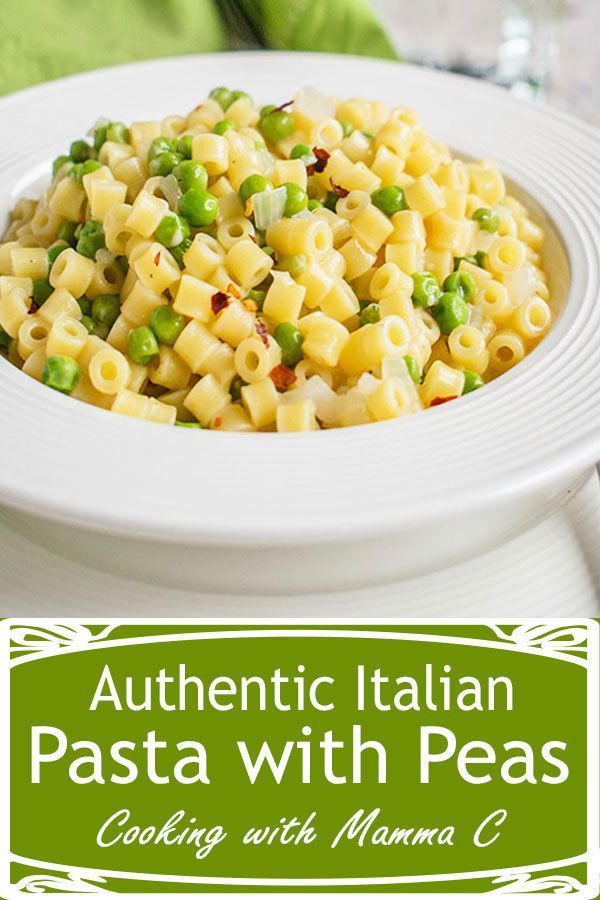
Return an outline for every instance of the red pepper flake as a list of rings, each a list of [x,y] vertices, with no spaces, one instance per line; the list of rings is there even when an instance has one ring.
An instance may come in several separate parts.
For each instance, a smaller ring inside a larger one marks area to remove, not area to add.
[[[350,191],[335,183],[331,177],[330,177],[329,181],[333,192],[337,197],[342,198],[347,197]]]
[[[161,251],[158,251],[153,260],[154,265],[157,266],[159,265],[161,257]]]
[[[216,429],[217,428],[221,427],[222,423],[222,417],[218,416],[214,419],[213,425]]]
[[[237,299],[241,299],[242,294],[238,288],[234,283],[230,282],[227,287],[227,292]]]
[[[291,387],[296,382],[297,377],[294,371],[290,368],[282,364],[279,364],[272,369],[269,375],[278,390],[284,391]]]
[[[316,162],[308,165],[307,168],[307,174],[312,175],[318,173],[322,173],[325,169],[330,156],[329,152],[324,149],[315,146],[313,149],[313,153],[316,158]]]
[[[229,300],[228,296],[223,292],[219,291],[211,296],[211,305],[212,311],[215,316],[223,309],[229,305]]]
[[[457,399],[458,395],[452,395],[445,397],[437,397],[432,400],[428,406],[432,407],[440,405],[452,400]]]
[[[289,106],[293,105],[294,101],[290,100],[274,108],[271,112],[271,114],[281,111],[285,110]]]
[[[258,242],[255,236],[251,234],[247,236],[251,239],[249,240],[253,241],[253,242],[258,245]]]
[[[39,309],[39,307],[37,303],[33,300],[32,300],[30,306],[28,310],[28,315],[32,315],[36,313]]]
[[[256,331],[260,337],[265,347],[269,348],[269,338],[267,326],[261,321],[257,321],[255,324]]]

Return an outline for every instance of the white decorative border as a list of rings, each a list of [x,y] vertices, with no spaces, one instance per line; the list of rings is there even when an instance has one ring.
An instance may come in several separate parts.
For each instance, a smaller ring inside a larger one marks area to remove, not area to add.
[[[10,720],[10,668],[43,658],[105,647],[190,640],[237,639],[263,637],[316,637],[363,638],[486,647],[553,658],[586,668],[588,704],[587,783],[589,800],[587,821],[588,851],[578,856],[531,866],[461,873],[356,879],[273,879],[209,878],[114,871],[48,863],[10,854],[10,741],[0,741],[0,794],[3,798],[0,822],[0,889],[6,891],[6,900],[19,900],[31,893],[44,893],[46,887],[71,900],[88,900],[90,893],[115,893],[102,886],[106,878],[172,883],[240,886],[293,887],[333,887],[445,882],[490,877],[497,886],[488,892],[515,898],[542,891],[573,896],[585,900],[596,900],[600,886],[600,749],[599,742],[600,712],[599,624],[593,620],[523,620],[507,619],[493,621],[466,619],[431,620],[431,626],[482,626],[492,629],[497,640],[462,638],[448,635],[310,628],[306,619],[178,619],[176,623],[187,626],[256,626],[251,630],[168,634],[126,639],[107,639],[114,627],[174,625],[167,619],[129,619],[106,621],[85,618],[86,624],[106,626],[97,635],[73,619],[3,620],[0,625],[0,731],[8,735]],[[428,626],[418,619],[334,619],[320,622],[321,626]],[[581,884],[576,878],[555,874],[532,879],[531,873],[560,869],[580,863],[587,864],[587,884]],[[10,885],[10,862],[34,866],[48,871],[22,878],[17,885]],[[144,897],[168,899],[197,894],[135,893],[118,894],[128,900],[140,900]],[[406,900],[447,895],[404,893]],[[480,893],[455,893],[453,897],[482,897]],[[287,626],[260,630],[256,625]],[[503,630],[502,625],[513,625],[512,631]]]

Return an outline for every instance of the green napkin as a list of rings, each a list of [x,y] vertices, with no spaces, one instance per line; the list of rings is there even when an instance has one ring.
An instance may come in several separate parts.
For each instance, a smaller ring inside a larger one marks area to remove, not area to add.
[[[233,46],[261,46],[282,49],[342,52],[394,57],[394,51],[367,0],[82,0],[0,0],[0,94],[76,72],[147,58],[224,50]]]
[[[236,26],[246,40],[253,37],[260,45],[273,48],[301,51],[334,52],[389,58],[398,58],[368,0],[220,0],[221,7],[230,25]]]

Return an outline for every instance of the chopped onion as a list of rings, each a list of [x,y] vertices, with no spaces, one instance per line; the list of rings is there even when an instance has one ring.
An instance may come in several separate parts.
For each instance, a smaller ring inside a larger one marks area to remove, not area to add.
[[[179,184],[175,176],[172,173],[163,177],[161,183],[161,190],[171,209],[175,211],[177,210],[180,197],[181,199],[182,193]]]
[[[308,85],[302,87],[293,98],[294,102],[294,109],[311,120],[315,121],[334,116],[336,106],[334,98],[329,97],[323,94],[314,87]]]
[[[275,158],[271,152],[266,147],[262,147],[255,150],[255,156],[258,161],[258,170],[267,177],[271,176],[274,170]]]
[[[301,402],[308,399],[312,400],[315,406],[317,417],[326,424],[331,424],[337,415],[340,399],[319,375],[315,375],[282,396],[281,402],[285,404]]]
[[[111,265],[115,260],[116,254],[104,247],[98,250],[95,257],[96,261],[100,268],[103,268]]]
[[[108,118],[103,116],[99,117],[89,130],[88,129],[87,136],[89,137],[93,136],[96,129],[109,124],[111,120]]]
[[[498,329],[492,319],[486,316],[480,306],[473,304],[469,304],[469,317],[468,324],[479,329],[482,333],[487,343]]]
[[[274,190],[257,193],[252,196],[252,205],[255,224],[257,228],[263,230],[280,220],[283,216],[287,198],[287,192],[285,187],[280,187]]]
[[[410,377],[403,355],[399,354],[390,354],[384,357],[382,361],[381,368],[382,378],[397,377],[403,378]]]
[[[363,373],[359,378],[355,389],[358,394],[364,397],[369,395],[379,384],[380,380],[369,373]]]
[[[531,266],[525,266],[506,275],[503,279],[503,283],[514,303],[519,304],[531,298],[536,292],[538,282],[538,278],[535,269]]]

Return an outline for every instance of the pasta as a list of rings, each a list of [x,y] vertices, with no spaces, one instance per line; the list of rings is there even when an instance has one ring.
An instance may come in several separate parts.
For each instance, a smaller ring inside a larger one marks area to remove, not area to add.
[[[187,115],[130,124],[102,121],[52,164],[52,181],[40,200],[19,199],[0,247],[0,353],[34,379],[86,403],[149,422],[239,432],[264,431],[305,432],[395,419],[461,397],[515,366],[534,349],[552,325],[551,290],[542,266],[543,229],[508,191],[501,173],[491,160],[466,162],[429,136],[412,109],[361,99],[338,100],[306,87],[284,105],[258,107],[245,92],[220,87]]]

